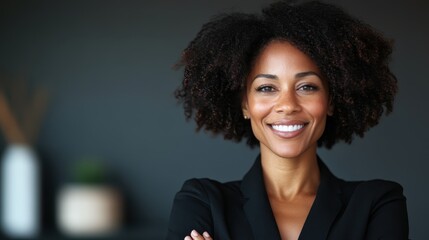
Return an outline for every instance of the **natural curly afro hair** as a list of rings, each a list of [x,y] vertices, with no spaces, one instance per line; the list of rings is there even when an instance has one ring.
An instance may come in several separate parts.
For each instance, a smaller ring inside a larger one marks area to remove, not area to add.
[[[257,145],[258,141],[253,134],[249,121],[243,118],[241,104],[246,85],[246,80],[255,58],[269,42],[276,40],[287,41],[307,55],[316,63],[328,84],[330,101],[334,108],[333,115],[328,117],[324,133],[317,143],[330,149],[339,140],[351,143],[355,135],[362,137],[368,129],[378,124],[383,113],[391,113],[397,88],[397,80],[390,70],[388,64],[392,49],[392,44],[370,26],[352,17],[339,8],[328,4],[313,1],[299,4],[289,1],[280,1],[272,4],[262,11],[262,15],[235,13],[218,16],[204,25],[193,41],[185,49],[178,65],[184,67],[184,76],[182,84],[175,92],[176,98],[183,103],[186,119],[194,118],[198,130],[203,129],[216,134],[222,134],[225,139],[240,141],[244,138],[251,147]]]

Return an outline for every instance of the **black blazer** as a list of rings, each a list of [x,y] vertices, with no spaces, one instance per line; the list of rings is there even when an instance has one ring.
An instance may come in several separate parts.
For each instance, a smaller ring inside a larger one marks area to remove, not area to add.
[[[264,185],[260,158],[259,156],[253,166],[241,181],[222,183],[207,179],[192,179],[185,182],[181,190],[176,195],[171,213],[167,240],[182,240],[194,229],[200,232],[208,231],[215,240],[274,240],[281,239]],[[324,239],[347,240],[377,239],[400,240],[408,239],[408,222],[406,204],[406,200],[402,192],[402,188],[398,183],[380,180],[349,182],[336,178],[319,159],[319,166],[321,173],[321,180],[316,197],[299,237],[300,240],[313,240]]]

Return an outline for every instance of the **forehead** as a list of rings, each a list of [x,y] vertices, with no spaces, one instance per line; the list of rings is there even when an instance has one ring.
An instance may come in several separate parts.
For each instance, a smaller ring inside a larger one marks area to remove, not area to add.
[[[319,68],[312,59],[290,43],[286,41],[275,40],[270,42],[262,48],[260,52],[256,57],[253,63],[252,67],[251,72],[260,71],[306,71],[311,70],[319,73]]]

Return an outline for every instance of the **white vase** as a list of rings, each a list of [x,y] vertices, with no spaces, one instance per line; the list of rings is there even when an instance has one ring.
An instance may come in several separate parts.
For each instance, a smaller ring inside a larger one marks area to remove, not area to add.
[[[39,168],[37,156],[30,146],[23,144],[10,144],[5,150],[2,161],[1,168],[2,185],[1,189],[2,215],[1,217],[3,230],[7,236],[20,238],[34,238],[39,234],[40,226],[39,206],[40,188]]]
[[[121,224],[122,216],[122,201],[121,196],[115,188],[107,186],[96,186],[74,185],[70,185],[63,188],[58,195],[57,204],[57,219],[59,226],[63,233],[73,236],[93,236],[106,235],[118,230]]]

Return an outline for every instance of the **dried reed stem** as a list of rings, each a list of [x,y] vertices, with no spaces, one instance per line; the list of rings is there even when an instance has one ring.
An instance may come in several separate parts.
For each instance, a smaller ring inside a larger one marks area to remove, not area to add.
[[[6,138],[9,143],[28,143],[28,142],[18,123],[11,110],[9,107],[9,104],[3,92],[1,90],[0,93],[0,127],[2,128]]]

